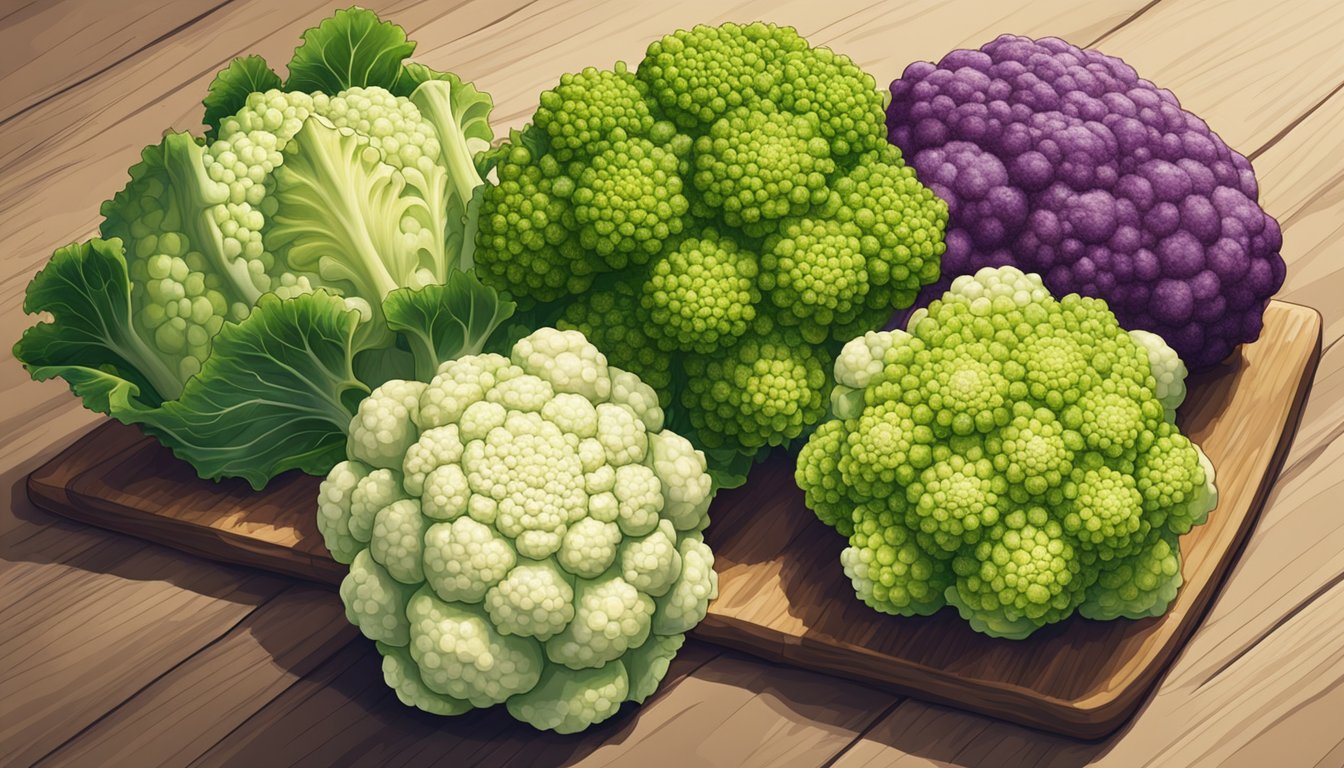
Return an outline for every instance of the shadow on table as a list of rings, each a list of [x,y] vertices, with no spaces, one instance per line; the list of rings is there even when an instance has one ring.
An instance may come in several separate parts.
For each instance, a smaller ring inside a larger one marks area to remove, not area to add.
[[[889,748],[943,765],[966,767],[992,765],[998,768],[1058,768],[1089,765],[1107,754],[1129,732],[1133,719],[1110,736],[1098,741],[1083,741],[1012,724],[938,705],[907,699],[869,731],[851,749],[849,756],[855,759],[854,764],[881,764],[895,759],[895,753],[882,754]]]
[[[0,561],[11,563],[51,564],[93,573],[101,573],[137,581],[162,581],[203,595],[231,600],[247,599],[251,593],[277,591],[287,581],[261,572],[209,562],[139,539],[72,521],[34,506],[28,496],[26,484],[28,475],[54,455],[54,449],[0,472],[0,546]],[[51,579],[57,578],[58,571],[52,571]]]

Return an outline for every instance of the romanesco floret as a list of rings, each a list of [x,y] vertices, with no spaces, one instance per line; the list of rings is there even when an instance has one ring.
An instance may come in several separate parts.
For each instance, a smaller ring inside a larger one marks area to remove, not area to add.
[[[702,538],[714,490],[703,455],[685,438],[662,428],[662,411],[652,390],[633,374],[616,368],[580,333],[544,328],[516,342],[508,356],[482,354],[445,362],[430,383],[391,380],[373,392],[350,424],[349,459],[333,469],[319,492],[318,526],[336,558],[351,565],[340,591],[349,618],[384,654],[384,677],[404,703],[444,715],[503,702],[514,716],[539,727],[571,733],[607,718],[626,700],[642,701],[652,694],[687,632],[703,618],[718,590],[712,553]]]
[[[1204,521],[1217,500],[1212,463],[1174,424],[1185,369],[1157,336],[1123,331],[1103,301],[1071,295],[1055,299],[1036,277],[1005,266],[959,277],[945,296],[913,314],[908,331],[868,333],[849,342],[837,358],[832,406],[836,418],[819,426],[800,453],[795,476],[810,509],[850,541],[840,560],[859,598],[879,612],[923,616],[951,604],[977,632],[1018,639],[1076,612],[1093,619],[1160,615],[1180,586],[1179,536]]]
[[[564,75],[556,87],[543,93],[532,123],[494,153],[497,181],[483,191],[475,260],[486,283],[508,291],[542,323],[580,330],[608,354],[613,363],[638,375],[658,392],[670,422],[724,461],[798,438],[821,418],[825,372],[843,340],[884,325],[894,308],[910,305],[921,288],[937,278],[947,210],[884,140],[882,99],[873,80],[845,56],[809,45],[793,29],[764,23],[730,24],[679,31],[652,43],[638,67]]]

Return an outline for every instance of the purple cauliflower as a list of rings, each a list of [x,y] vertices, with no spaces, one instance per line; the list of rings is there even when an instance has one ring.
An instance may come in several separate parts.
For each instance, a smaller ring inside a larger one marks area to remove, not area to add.
[[[1121,60],[1053,38],[1037,40],[1005,34],[979,50],[953,50],[938,63],[914,62],[893,85],[888,115],[889,136],[916,169],[920,178],[949,204],[949,221],[942,281],[924,290],[920,303],[942,294],[952,279],[987,266],[1011,265],[1040,275],[1056,296],[1074,292],[1105,299],[1125,328],[1151,330],[1164,338],[1193,370],[1214,365],[1261,332],[1263,308],[1284,280],[1280,227],[1257,203],[1258,187],[1249,160],[1226,145],[1201,119],[1182,109],[1173,94],[1142,78]]]

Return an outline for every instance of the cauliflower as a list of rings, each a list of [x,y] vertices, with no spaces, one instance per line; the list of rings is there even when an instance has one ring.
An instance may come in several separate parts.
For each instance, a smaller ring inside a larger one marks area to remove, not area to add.
[[[484,187],[475,255],[483,280],[532,309],[539,323],[581,330],[621,366],[653,385],[677,427],[717,455],[747,454],[795,439],[824,416],[826,373],[841,340],[884,325],[894,308],[908,306],[922,287],[937,278],[946,210],[884,139],[882,100],[872,79],[845,56],[809,45],[791,28],[759,23],[680,30],[652,43],[636,69],[588,70],[563,76],[556,87],[543,93],[532,123],[495,151],[497,183]]]
[[[427,377],[441,359],[447,331],[425,331],[450,315],[465,320],[460,347],[479,340],[473,318],[494,318],[500,300],[465,273],[472,264],[468,203],[482,181],[475,157],[489,148],[491,99],[455,76],[402,60],[414,49],[402,30],[364,9],[350,7],[305,33],[282,81],[259,56],[238,58],[216,76],[205,99],[206,137],[171,131],[143,151],[124,188],[102,206],[101,237],[60,249],[29,286],[24,310],[53,316],[25,332],[14,353],[39,380],[61,375],[90,408],[143,427],[209,479],[240,475],[258,488],[287,468],[323,474],[340,458],[341,434],[359,397],[389,378]]]
[[[607,719],[627,700],[643,701],[655,690],[688,630],[701,621],[718,590],[712,553],[702,539],[713,490],[704,455],[678,434],[665,429],[654,391],[630,373],[616,368],[579,332],[546,328],[517,341],[509,357],[487,353],[444,363],[429,383],[389,380],[361,403],[349,429],[348,460],[333,468],[319,491],[317,524],[334,558],[351,567],[339,590],[350,621],[379,646],[386,681],[403,702],[440,715],[503,703],[513,716],[542,729],[571,733]]]
[[[1192,369],[1208,368],[1260,334],[1265,304],[1284,282],[1280,225],[1257,204],[1258,188],[1249,160],[1229,147],[1198,117],[1182,109],[1172,93],[1142,79],[1124,61],[1053,38],[1036,40],[1006,34],[979,49],[949,52],[938,64],[915,62],[892,84],[888,120],[890,139],[950,208],[942,282],[925,290],[924,302],[941,294],[951,279],[985,267],[1009,264],[1040,275],[1054,294],[1076,293],[1105,299],[1123,327],[1157,332]]]
[[[1074,613],[1097,620],[1163,614],[1181,584],[1178,537],[1205,521],[1218,500],[1213,465],[1173,422],[1183,391],[1184,365],[1153,333],[1123,331],[1103,301],[1072,294],[1055,300],[1038,276],[1001,266],[958,277],[946,294],[912,315],[908,331],[870,332],[847,343],[836,363],[832,409],[837,418],[821,424],[798,455],[795,477],[811,510],[850,541],[840,561],[859,598],[877,611],[903,616],[928,615],[949,604],[978,632],[1017,640]]]

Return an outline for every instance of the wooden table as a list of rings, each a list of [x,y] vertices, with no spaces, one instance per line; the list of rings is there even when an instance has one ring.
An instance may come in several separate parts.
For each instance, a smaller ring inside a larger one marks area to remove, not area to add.
[[[858,765],[1344,765],[1344,463],[1344,220],[1344,4],[1329,0],[1121,0],[1101,4],[1062,0],[738,3],[725,13],[717,2],[369,2],[421,41],[416,59],[473,80],[496,97],[496,129],[520,126],[561,72],[640,57],[649,39],[697,21],[765,18],[796,25],[811,41],[845,51],[885,83],[911,61],[986,42],[1000,32],[1058,36],[1123,57],[1202,116],[1233,146],[1253,158],[1265,206],[1283,224],[1288,277],[1280,298],[1317,307],[1325,319],[1325,352],[1296,443],[1255,533],[1201,629],[1133,723],[1099,744],[1071,741],[691,642],[654,700],[578,738],[539,734],[495,711],[442,720],[401,707],[381,682],[376,651],[346,623],[334,592],[259,572],[226,567],[38,512],[23,495],[23,476],[97,422],[58,382],[33,384],[8,352],[27,320],[20,311],[24,287],[54,247],[95,233],[98,203],[120,188],[140,149],[167,127],[195,129],[208,80],[235,55],[254,52],[283,63],[302,32],[345,2],[6,0],[0,8],[0,355],[0,757],[4,765],[329,764]]]

